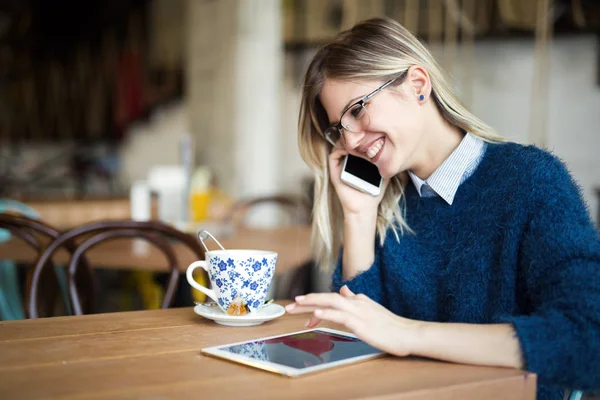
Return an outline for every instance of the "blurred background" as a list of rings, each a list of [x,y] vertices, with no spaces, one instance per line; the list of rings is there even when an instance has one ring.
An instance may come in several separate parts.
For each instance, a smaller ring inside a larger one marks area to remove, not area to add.
[[[28,318],[37,299],[30,293],[31,277],[53,270],[34,261],[60,233],[100,220],[160,221],[189,234],[207,228],[230,248],[257,248],[278,251],[279,259],[269,298],[284,299],[310,291],[328,291],[330,276],[314,266],[310,244],[311,173],[298,154],[297,125],[303,73],[317,48],[358,21],[375,16],[388,16],[402,23],[429,47],[455,83],[460,99],[474,112],[506,138],[547,148],[563,159],[578,182],[596,224],[600,224],[600,0],[0,0],[0,291],[0,320]],[[193,305],[192,301],[207,301],[173,271],[182,271],[203,252],[198,243],[170,247],[176,234],[154,242],[169,250],[164,254],[144,241],[90,250],[88,276],[67,276],[68,254],[53,256],[55,279],[64,302],[55,303],[56,292],[38,296],[47,316],[82,313],[73,308],[72,287],[82,277],[89,298],[103,298],[83,313]],[[24,214],[58,230],[37,242],[18,225],[6,213]],[[144,235],[158,238],[167,228],[152,225]],[[276,204],[281,209],[254,210],[262,204]],[[285,223],[286,214],[291,228],[267,230]],[[206,275],[195,278],[208,286]],[[179,260],[169,264],[173,253]]]
[[[301,80],[310,57],[318,47],[340,31],[367,17],[387,15],[399,21],[425,41],[451,75],[464,103],[505,137],[549,148],[565,160],[581,186],[596,221],[600,180],[600,52],[599,48],[600,4],[593,0],[219,0],[93,0],[89,1],[1,0],[0,9],[0,196],[34,203],[37,209],[46,210],[44,202],[95,199],[129,199],[134,183],[146,184],[151,193],[166,192],[160,185],[178,186],[183,202],[166,193],[163,198],[183,204],[161,215],[168,221],[206,218],[205,203],[198,196],[193,211],[193,195],[218,189],[223,198],[235,199],[282,193],[309,196],[310,173],[297,153],[297,122]],[[96,203],[93,218],[129,216],[128,202],[120,209],[113,204],[104,212]],[[47,216],[50,222],[65,215]]]
[[[38,219],[62,232],[99,220],[160,221],[190,234],[205,228],[232,248],[258,248],[279,251],[277,286],[269,296],[291,299],[295,294],[328,290],[330,276],[313,267],[310,241],[311,173],[298,154],[297,125],[303,73],[317,48],[358,21],[375,16],[388,16],[402,23],[430,48],[452,79],[463,102],[502,135],[516,141],[548,148],[564,160],[580,186],[593,218],[600,223],[600,1],[594,0],[13,0],[0,0],[0,212],[17,212]],[[144,242],[92,250],[91,265],[100,271],[100,292],[105,294],[100,311],[160,307],[168,263]],[[24,317],[19,293],[10,294],[13,288],[27,288],[36,254],[44,252],[44,241],[33,251],[0,229],[0,297],[12,298],[19,318]],[[204,297],[180,279],[174,305],[190,305],[192,300],[205,301]],[[174,248],[180,263],[173,268],[184,270],[197,255]],[[122,296],[137,286],[143,305]],[[68,257],[58,258],[57,265],[67,265]],[[287,223],[291,228],[272,230]]]

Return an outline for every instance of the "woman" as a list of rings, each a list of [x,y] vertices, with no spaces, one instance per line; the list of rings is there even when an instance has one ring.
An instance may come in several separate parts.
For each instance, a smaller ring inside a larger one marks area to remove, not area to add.
[[[462,106],[452,92],[439,67],[425,47],[401,25],[389,19],[371,19],[343,33],[316,53],[306,73],[300,116],[299,144],[302,157],[315,172],[314,237],[321,265],[333,267],[333,293],[315,293],[299,297],[287,308],[290,313],[314,313],[306,326],[315,327],[321,319],[342,324],[371,345],[397,356],[415,355],[462,363],[523,368],[538,374],[538,399],[559,399],[565,388],[591,389],[600,386],[600,241],[576,185],[561,161],[539,148],[507,142]],[[373,197],[349,187],[339,179],[343,161],[348,153],[374,162],[385,181],[381,196]]]

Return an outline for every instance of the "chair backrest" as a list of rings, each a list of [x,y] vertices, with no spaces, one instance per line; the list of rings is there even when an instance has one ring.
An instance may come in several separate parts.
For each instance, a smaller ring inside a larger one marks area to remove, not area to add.
[[[6,213],[0,213],[0,227],[8,230],[12,233],[20,237],[19,232],[31,231],[31,233],[38,234],[48,239],[54,239],[59,236],[61,232],[49,225],[39,220],[33,219],[26,216]],[[38,241],[36,239],[36,245],[39,245]],[[29,239],[23,239],[27,241]]]
[[[37,298],[41,275],[46,268],[53,255],[59,247],[66,243],[80,239],[69,263],[67,281],[74,314],[79,315],[83,314],[80,299],[81,291],[77,288],[76,279],[80,266],[79,260],[86,251],[105,241],[121,238],[138,238],[148,241],[160,249],[165,255],[168,261],[171,273],[166,294],[162,304],[163,309],[172,304],[180,274],[180,272],[176,256],[168,240],[176,240],[186,245],[200,259],[204,259],[204,251],[197,241],[193,236],[180,231],[169,225],[156,221],[143,222],[130,220],[112,220],[88,223],[63,233],[51,243],[38,258],[33,270],[31,284],[27,295],[28,301],[28,311],[31,318],[37,317]]]
[[[265,206],[273,206],[280,210],[284,211],[288,221],[294,224],[310,223],[310,210],[308,202],[299,196],[285,195],[274,195],[241,200],[235,203],[230,212],[228,218],[235,226],[242,226],[247,224],[247,219],[252,211],[256,210]]]
[[[2,213],[0,216],[0,227],[9,232],[14,236],[19,238],[26,243],[40,255],[43,251],[47,243],[50,243],[59,237],[61,232],[55,228],[39,220],[22,215]],[[54,268],[44,271],[45,292],[43,297],[46,299],[45,304],[51,306],[57,293],[58,285],[58,280]],[[90,294],[94,293],[95,289],[87,260],[84,258],[79,261],[84,266],[82,279],[87,287]],[[70,241],[66,241],[63,245],[68,251],[73,252],[75,248],[74,244]],[[28,286],[32,282],[33,268],[28,272]],[[94,307],[91,303],[93,295],[89,297],[91,298],[86,298],[86,307]],[[54,267],[52,262],[48,259],[48,264]],[[52,310],[47,310],[46,314],[50,314]]]
[[[275,207],[284,212],[288,223],[295,224],[310,224],[311,210],[310,202],[305,198],[301,196],[289,195],[275,195],[255,198],[238,201],[232,208],[229,219],[234,226],[247,226],[247,220],[252,212],[264,206]],[[275,297],[280,298],[293,299],[295,296],[310,293],[312,286],[312,279],[314,267],[313,261],[298,267],[289,275],[279,277],[278,287]]]

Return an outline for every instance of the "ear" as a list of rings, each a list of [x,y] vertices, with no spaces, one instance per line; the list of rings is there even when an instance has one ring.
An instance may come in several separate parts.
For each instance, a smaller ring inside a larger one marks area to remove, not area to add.
[[[413,65],[408,69],[406,81],[409,86],[407,93],[414,94],[415,99],[419,102],[422,103],[428,100],[430,96],[431,92],[431,83],[429,75],[427,70],[423,67],[417,65]],[[420,96],[423,96],[422,100],[421,100]]]

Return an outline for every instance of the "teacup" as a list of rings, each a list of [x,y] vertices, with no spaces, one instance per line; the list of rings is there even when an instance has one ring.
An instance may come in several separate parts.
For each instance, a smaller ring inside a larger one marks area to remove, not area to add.
[[[206,260],[193,262],[187,269],[186,276],[190,285],[205,294],[217,303],[223,312],[229,315],[241,316],[258,311],[264,303],[274,274],[277,257],[277,253],[268,251],[252,250],[217,250],[205,252]],[[194,280],[193,271],[197,268],[203,268],[208,274],[213,289],[208,289]]]

